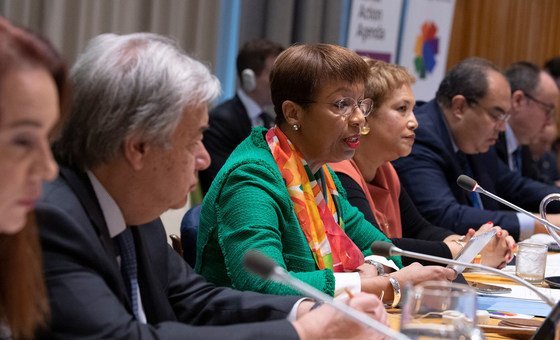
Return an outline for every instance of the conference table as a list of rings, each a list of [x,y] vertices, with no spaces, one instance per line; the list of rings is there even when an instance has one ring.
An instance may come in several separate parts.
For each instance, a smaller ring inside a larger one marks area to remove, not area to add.
[[[514,327],[509,327],[499,326],[500,319],[491,318],[484,324],[479,324],[479,326],[484,332],[487,339],[530,339],[534,333],[534,329],[526,329]],[[510,285],[519,286],[516,282],[509,279],[490,274],[475,272],[466,272],[462,274],[468,282],[478,282],[497,285]],[[560,276],[560,254],[556,253],[550,253],[547,257],[547,265],[546,276]],[[398,330],[400,325],[400,309],[388,309],[390,325],[392,329]],[[509,265],[505,270],[510,274],[515,268]],[[531,320],[545,321],[543,317],[536,317]],[[550,288],[548,284],[544,283],[537,287]],[[560,288],[558,292],[554,291],[560,297]]]

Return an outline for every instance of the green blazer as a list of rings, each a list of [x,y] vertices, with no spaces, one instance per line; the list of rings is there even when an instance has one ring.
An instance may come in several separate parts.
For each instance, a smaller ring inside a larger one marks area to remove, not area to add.
[[[243,256],[248,249],[255,249],[265,254],[291,273],[295,277],[330,295],[334,295],[335,281],[333,271],[329,269],[319,270],[294,212],[293,205],[281,175],[264,137],[266,130],[262,128],[254,128],[250,136],[237,147],[219,172],[204,199],[197,241],[197,259],[195,270],[219,286],[230,286],[240,290],[247,290],[275,294],[295,294],[295,291],[283,285],[262,279],[245,271],[243,264]],[[370,224],[356,208],[350,205],[346,198],[346,193],[332,169],[331,173],[340,194],[342,217],[345,222],[345,232],[363,252],[366,256],[371,254],[370,246],[373,241],[380,240],[391,242],[378,229]],[[400,257],[394,257],[395,264],[402,266]]]

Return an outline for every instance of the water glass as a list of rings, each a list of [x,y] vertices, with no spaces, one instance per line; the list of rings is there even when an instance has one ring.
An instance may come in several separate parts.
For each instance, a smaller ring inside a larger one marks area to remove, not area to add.
[[[545,274],[547,253],[548,252],[548,248],[546,244],[542,244],[525,242],[520,242],[518,245],[518,250],[516,260],[516,275],[521,278],[522,278],[531,283],[535,284],[539,284],[543,282]]]
[[[405,301],[402,312],[400,331],[412,339],[470,339],[476,337],[476,291],[467,285],[443,281],[429,281],[413,286],[407,287]]]

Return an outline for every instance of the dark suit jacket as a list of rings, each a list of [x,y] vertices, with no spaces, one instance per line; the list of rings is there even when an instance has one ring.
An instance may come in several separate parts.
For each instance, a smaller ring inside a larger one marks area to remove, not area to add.
[[[522,176],[535,180],[540,181],[540,178],[538,168],[536,162],[532,160],[531,152],[528,146],[522,145],[521,148],[521,157],[522,167],[521,172]],[[509,167],[509,156],[507,150],[507,141],[506,136],[504,132],[499,134],[499,138],[495,146],[498,157]]]
[[[239,97],[237,95],[231,99],[224,102],[211,110],[209,117],[209,127],[205,132],[203,138],[203,143],[211,157],[211,163],[209,168],[199,173],[200,182],[203,192],[206,193],[216,175],[232,152],[250,133],[252,126],[251,121],[245,108]]]
[[[91,184],[85,174],[62,168],[59,178],[46,186],[43,196],[37,206],[37,218],[39,226],[47,288],[51,304],[52,319],[51,326],[52,333],[44,337],[66,339],[74,338],[155,339],[173,339],[196,338],[202,339],[297,338],[295,330],[285,318],[298,298],[292,297],[269,296],[250,292],[240,292],[227,288],[217,288],[195,273],[167,243],[164,228],[159,219],[144,225],[131,227],[135,241],[138,263],[138,277],[142,301],[148,324],[137,322],[132,315],[130,303],[116,258],[116,251]]]
[[[481,195],[484,211],[470,206],[470,194],[456,184],[457,177],[464,173],[457,155],[454,151],[443,115],[436,102],[432,100],[414,111],[420,127],[416,131],[416,140],[410,155],[394,162],[402,183],[424,217],[436,225],[449,228],[462,235],[471,227],[476,228],[488,221],[507,229],[514,238],[519,239],[519,223],[514,211],[504,211],[505,207],[488,197]],[[550,193],[560,191],[556,188],[525,178],[510,170],[497,156],[493,147],[486,153],[467,156],[472,167],[474,178],[483,188],[511,202],[531,211],[538,211],[538,206],[542,198]]]

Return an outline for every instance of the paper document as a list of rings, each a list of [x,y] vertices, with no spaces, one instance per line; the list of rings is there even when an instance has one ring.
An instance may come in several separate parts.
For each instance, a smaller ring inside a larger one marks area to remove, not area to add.
[[[370,255],[364,258],[367,260],[372,260],[382,264],[395,270],[399,270],[399,269],[393,261],[384,257],[377,255]]]
[[[551,312],[552,308],[547,304],[541,301],[534,301],[496,296],[478,296],[477,299],[478,309],[487,310],[492,310],[510,312],[514,313],[531,315],[545,317]]]
[[[512,289],[510,293],[492,294],[492,296],[513,298],[522,300],[526,300],[541,301],[541,300],[535,293],[525,286],[515,285],[500,284],[500,286]],[[535,287],[543,294],[556,302],[560,301],[560,290],[540,287]],[[478,295],[489,295],[491,294],[478,293]]]

